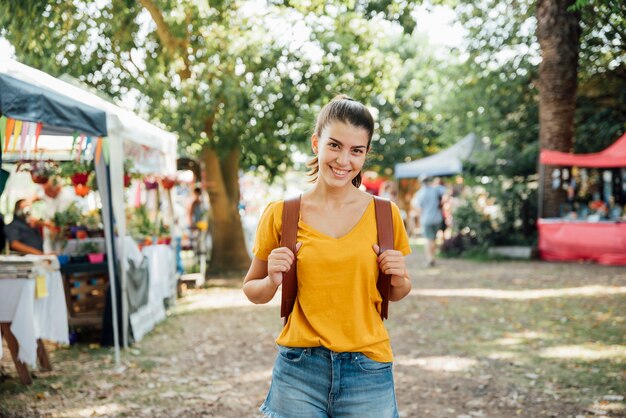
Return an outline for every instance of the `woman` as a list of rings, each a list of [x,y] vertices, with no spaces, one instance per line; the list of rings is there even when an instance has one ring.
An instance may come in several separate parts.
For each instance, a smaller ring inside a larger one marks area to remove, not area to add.
[[[273,202],[266,209],[259,223],[253,252],[254,257],[244,281],[244,293],[253,303],[268,303],[282,283],[282,275],[297,263],[298,293],[294,308],[277,340],[279,352],[275,363],[270,391],[260,410],[269,418],[351,416],[382,418],[398,416],[392,372],[393,357],[389,337],[380,316],[381,297],[376,287],[379,268],[391,277],[390,301],[400,300],[410,292],[411,284],[403,257],[411,251],[397,205],[392,205],[395,250],[388,250],[379,255],[373,197],[359,189],[362,169],[371,144],[374,126],[373,117],[364,105],[345,96],[338,96],[321,110],[311,139],[312,149],[316,156],[309,164],[314,187],[302,195],[296,247],[297,255],[280,245],[283,202]]]

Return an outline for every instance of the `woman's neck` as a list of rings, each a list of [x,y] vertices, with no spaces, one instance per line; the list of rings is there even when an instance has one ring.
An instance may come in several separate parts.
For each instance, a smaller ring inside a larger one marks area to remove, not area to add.
[[[314,200],[323,204],[327,204],[335,206],[339,206],[352,202],[360,197],[361,193],[357,188],[350,184],[340,188],[329,187],[328,185],[318,180],[314,185],[313,188],[306,193],[312,201]]]

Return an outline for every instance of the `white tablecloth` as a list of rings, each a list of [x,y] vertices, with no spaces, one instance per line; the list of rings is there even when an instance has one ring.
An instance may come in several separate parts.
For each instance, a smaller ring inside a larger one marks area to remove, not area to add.
[[[61,343],[69,344],[69,336],[66,304],[62,278],[59,270],[45,272],[48,296],[41,298],[35,298],[35,279],[0,279],[0,322],[12,322],[11,329],[19,344],[18,359],[32,367],[36,367],[37,353],[37,339],[41,338]],[[0,344],[0,359],[2,356],[2,344]]]
[[[164,299],[175,296],[176,292],[176,265],[175,254],[172,248],[166,245],[154,245],[144,247],[142,250],[143,255],[148,258],[149,280],[150,280],[148,302],[136,312],[130,315],[130,320],[135,340],[138,341],[142,339],[144,335],[154,328],[154,326],[165,318]]]

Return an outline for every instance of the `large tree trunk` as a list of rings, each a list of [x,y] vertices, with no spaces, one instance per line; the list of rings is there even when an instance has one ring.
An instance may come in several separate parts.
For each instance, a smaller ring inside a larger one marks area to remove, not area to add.
[[[239,196],[240,198],[238,177],[239,161],[239,150],[235,149],[230,152],[225,160],[220,160],[215,150],[206,148],[203,152],[203,159],[205,166],[206,180],[211,206],[212,216],[211,220],[212,246],[210,263],[208,273],[212,275],[228,272],[238,272],[246,270],[250,264],[250,259],[246,248],[242,225],[238,210]]]
[[[539,70],[539,137],[541,149],[571,152],[573,147],[575,102],[577,82],[578,59],[580,40],[580,13],[567,10],[576,0],[539,0],[537,7],[537,34],[541,49],[542,59]],[[542,216],[547,217],[558,216],[559,205],[565,201],[565,192],[564,188],[552,189],[552,174],[554,167],[547,166],[543,182],[544,191]]]

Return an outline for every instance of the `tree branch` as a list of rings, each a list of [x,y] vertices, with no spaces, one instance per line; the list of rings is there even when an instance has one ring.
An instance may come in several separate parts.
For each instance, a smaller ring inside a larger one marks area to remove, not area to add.
[[[150,14],[157,27],[157,33],[160,39],[171,58],[175,59],[179,54],[183,56],[186,54],[185,41],[178,39],[172,35],[169,27],[166,22],[160,9],[150,0],[138,0]]]

